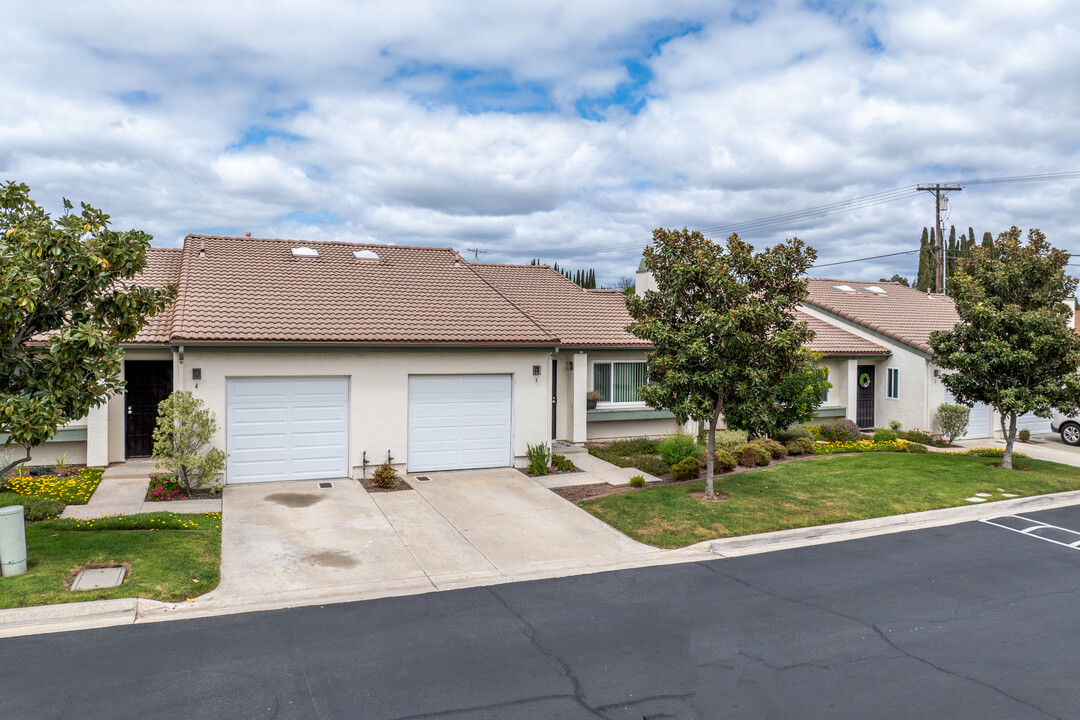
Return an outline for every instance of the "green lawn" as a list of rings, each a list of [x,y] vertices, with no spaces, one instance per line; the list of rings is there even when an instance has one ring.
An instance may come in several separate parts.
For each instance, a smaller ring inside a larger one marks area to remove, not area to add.
[[[704,490],[704,481],[683,485],[657,487],[585,501],[580,506],[639,542],[665,548],[682,547],[706,540],[972,504],[964,500],[978,492],[992,493],[992,499],[1004,499],[1002,492],[1026,496],[1080,489],[1080,468],[1026,458],[1015,458],[1014,465],[1027,471],[1009,471],[991,467],[1001,459],[936,453],[924,454],[865,454],[815,457],[716,478],[716,489],[731,494],[727,501],[708,502],[691,497],[688,492]]]
[[[25,575],[0,578],[0,608],[117,598],[138,597],[167,601],[180,601],[200,595],[214,588],[219,582],[221,522],[219,513],[180,515],[164,513],[88,520],[49,520],[26,526],[28,571]],[[129,566],[126,584],[113,588],[73,592],[65,589],[64,582],[71,579],[73,571],[89,564]]]

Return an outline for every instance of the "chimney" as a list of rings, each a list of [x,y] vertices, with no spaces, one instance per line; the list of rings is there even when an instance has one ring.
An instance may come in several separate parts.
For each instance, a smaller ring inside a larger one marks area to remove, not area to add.
[[[245,235],[247,238],[251,238],[251,232],[246,232]]]
[[[201,238],[200,241],[199,258],[206,258],[205,238]]]

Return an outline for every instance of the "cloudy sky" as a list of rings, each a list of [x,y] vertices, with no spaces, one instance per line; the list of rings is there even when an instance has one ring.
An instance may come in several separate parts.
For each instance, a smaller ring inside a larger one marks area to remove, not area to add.
[[[908,186],[923,183],[1080,171],[1080,5],[1073,0],[880,1],[817,0],[761,2],[669,0],[466,1],[228,0],[174,2],[6,0],[0,5],[0,179],[26,182],[37,199],[55,212],[62,196],[102,207],[120,228],[144,228],[160,246],[176,246],[190,232],[481,248],[484,262],[523,262],[535,257],[573,267],[595,267],[605,283],[632,273],[653,228],[690,226],[722,238],[734,225],[897,189],[852,211],[747,226],[743,236],[760,247],[797,234],[817,249],[822,264],[917,248],[921,228],[932,223],[932,199]],[[949,225],[996,233],[1012,225],[1041,227],[1055,245],[1080,253],[1080,180],[969,185],[953,196]],[[910,255],[815,269],[814,276],[875,280],[896,272],[913,276],[918,259]]]

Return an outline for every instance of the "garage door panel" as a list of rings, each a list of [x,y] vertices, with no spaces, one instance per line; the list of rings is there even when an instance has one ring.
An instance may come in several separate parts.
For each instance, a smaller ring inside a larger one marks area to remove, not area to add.
[[[460,375],[456,376],[409,376],[409,430],[408,463],[410,472],[504,466],[512,464],[512,380],[510,375]]]
[[[347,475],[348,455],[348,378],[283,377],[279,378],[232,378],[227,381],[227,408],[228,482],[233,483],[340,477]]]

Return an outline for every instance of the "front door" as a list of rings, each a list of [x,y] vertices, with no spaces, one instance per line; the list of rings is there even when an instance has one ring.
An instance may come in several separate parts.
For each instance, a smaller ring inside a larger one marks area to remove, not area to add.
[[[551,409],[552,413],[551,420],[551,439],[555,441],[557,432],[557,380],[558,360],[552,360],[551,365]]]
[[[153,445],[153,432],[155,428],[159,403],[167,398],[172,391],[173,383],[173,365],[171,360],[153,361],[125,361],[125,378],[126,382],[125,403],[125,458],[149,457],[152,453]]]
[[[874,427],[875,404],[874,400],[875,394],[875,387],[874,383],[875,369],[874,365],[858,365],[857,373],[856,423],[860,429],[868,429]]]

